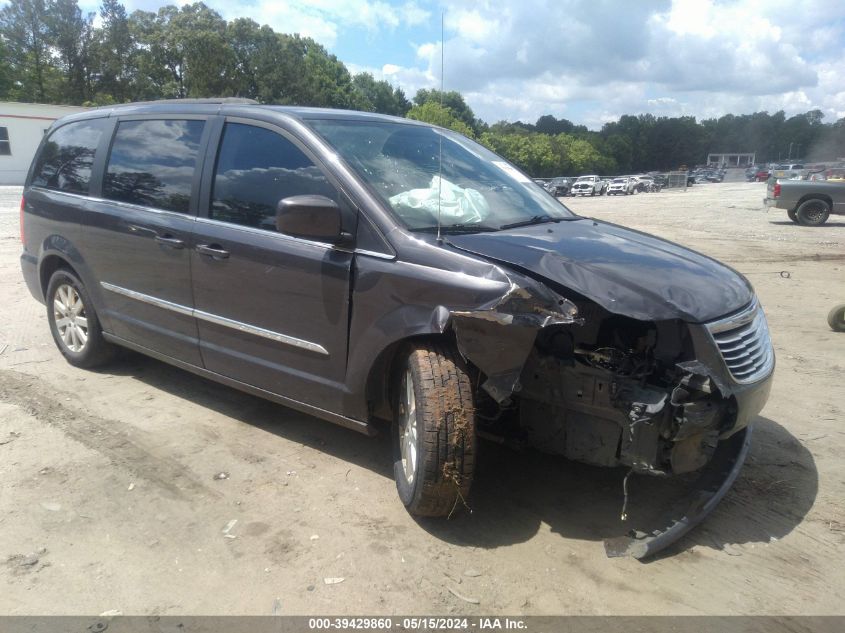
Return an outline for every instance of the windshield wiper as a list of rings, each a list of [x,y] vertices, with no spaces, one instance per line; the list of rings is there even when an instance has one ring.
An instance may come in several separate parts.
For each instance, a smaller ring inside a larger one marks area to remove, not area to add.
[[[528,219],[521,221],[502,225],[498,228],[502,230],[519,227],[550,222],[560,222],[566,218],[558,218],[542,215],[535,215]]]
[[[456,233],[494,232],[500,230],[495,227],[483,225],[467,224],[459,224],[448,225],[439,227],[442,234]],[[427,226],[425,227],[414,228],[408,229],[412,232],[438,233],[438,226]]]

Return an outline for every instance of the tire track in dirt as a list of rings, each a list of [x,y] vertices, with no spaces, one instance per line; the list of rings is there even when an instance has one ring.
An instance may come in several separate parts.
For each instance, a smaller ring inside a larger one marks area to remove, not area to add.
[[[152,483],[172,497],[182,500],[194,500],[203,497],[220,498],[220,493],[206,486],[178,463],[156,455],[144,447],[144,442],[137,431],[117,420],[104,418],[73,405],[71,393],[61,391],[37,376],[6,369],[0,369],[0,401],[18,406],[42,423],[52,426],[86,447],[103,455],[114,465],[122,468]]]

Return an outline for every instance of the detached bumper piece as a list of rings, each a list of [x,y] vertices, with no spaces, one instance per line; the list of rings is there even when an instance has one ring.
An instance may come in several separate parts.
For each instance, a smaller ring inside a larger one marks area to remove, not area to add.
[[[652,556],[676,542],[707,517],[724,497],[735,481],[749,452],[751,436],[751,427],[746,427],[729,438],[720,442],[711,459],[702,470],[690,493],[673,506],[661,522],[662,526],[649,532],[632,531],[628,536],[605,540],[605,550],[608,557],[630,556],[641,560]]]

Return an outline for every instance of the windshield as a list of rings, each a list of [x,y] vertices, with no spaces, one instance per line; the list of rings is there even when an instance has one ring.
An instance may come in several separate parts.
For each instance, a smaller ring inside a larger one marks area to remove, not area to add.
[[[507,225],[573,219],[577,217],[542,188],[506,161],[482,146],[456,133],[432,127],[389,122],[326,119],[307,121],[372,188],[388,205],[395,215],[411,230],[436,230],[439,216],[443,232],[498,230]],[[442,168],[439,159],[442,151]]]
[[[614,185],[615,184],[625,184],[627,181],[627,179],[621,178],[617,178],[612,181]]]

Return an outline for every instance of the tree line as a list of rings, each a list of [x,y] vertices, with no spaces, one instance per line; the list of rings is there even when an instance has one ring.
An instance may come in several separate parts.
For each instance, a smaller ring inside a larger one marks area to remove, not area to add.
[[[402,90],[367,73],[352,74],[340,60],[311,38],[279,32],[246,17],[228,21],[202,3],[162,7],[156,12],[137,10],[129,14],[119,0],[102,0],[97,26],[94,13],[83,13],[76,0],[12,0],[0,10],[0,100],[94,106],[165,98],[216,97],[245,97],[269,104],[289,104],[356,109],[412,118],[444,126],[473,137],[536,177],[586,173],[610,174],[672,169],[702,163],[710,152],[756,152],[759,163],[791,159],[830,160],[845,155],[845,118],[825,124],[823,112],[815,110],[787,118],[783,111],[726,116],[698,121],[693,117],[656,117],[650,114],[626,115],[596,131],[547,114],[533,123],[487,123],[477,118],[460,93],[421,89],[409,100]]]

